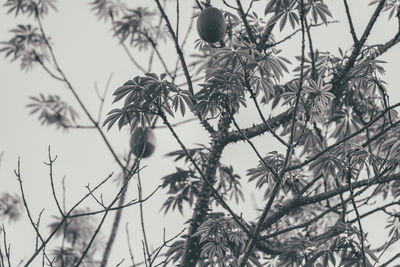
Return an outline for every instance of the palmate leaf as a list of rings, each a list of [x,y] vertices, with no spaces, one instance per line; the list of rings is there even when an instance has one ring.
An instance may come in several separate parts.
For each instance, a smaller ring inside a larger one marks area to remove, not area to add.
[[[268,3],[265,8],[264,13],[266,15],[270,13],[275,13],[279,12],[280,9],[283,1],[281,0],[270,0],[272,1],[268,1]]]
[[[260,72],[261,76],[266,76],[269,78],[271,76],[279,81],[283,76],[283,72],[289,72],[288,67],[287,69],[287,64],[292,64],[289,60],[284,57],[277,55],[281,52],[279,51],[274,51],[273,53],[269,53],[260,63]]]
[[[48,125],[54,125],[58,128],[66,129],[71,126],[74,126],[79,115],[72,106],[65,102],[57,95],[48,95],[47,97],[41,94],[37,97],[30,96],[31,102],[25,106],[31,109],[30,115],[34,114],[38,114],[40,116],[38,118],[41,124]]]
[[[306,13],[312,12],[311,13],[314,23],[318,23],[319,18],[320,19],[326,24],[327,24],[328,15],[330,17],[332,17],[332,15],[327,5],[321,0],[311,0],[313,1],[309,1],[309,5],[307,2],[305,6],[306,10]]]
[[[47,14],[50,9],[57,11],[56,4],[55,6],[56,0],[41,0],[37,1],[27,0],[7,0],[7,2],[3,5],[8,8],[7,13],[7,14],[12,13],[14,12],[16,17],[20,12],[23,14],[27,14],[28,16],[35,15],[37,9],[39,17],[40,16],[48,15]]]
[[[121,14],[126,10],[126,5],[125,3],[121,1],[109,0],[94,0],[89,4],[92,6],[91,9],[99,19],[103,19],[105,21],[109,20],[111,15],[115,18],[119,16]]]
[[[50,255],[52,256],[53,262],[53,266],[72,267],[76,266],[78,262],[81,257],[84,250],[84,247],[80,248],[74,246],[70,247],[69,247],[63,246],[65,247],[57,247],[54,249],[52,249]],[[93,257],[95,251],[92,247],[88,252],[83,259],[80,265],[80,266],[87,267],[93,266],[99,263],[95,261]]]
[[[125,41],[130,36],[130,43],[135,45],[139,45],[139,48],[142,49],[148,47],[149,41],[147,37],[150,31],[154,30],[152,22],[155,12],[149,11],[148,7],[138,7],[134,9],[124,9],[124,16],[120,19],[115,21],[115,35],[120,37],[121,41]]]
[[[206,158],[206,152],[210,149],[205,146],[201,144],[198,144],[200,147],[192,149],[188,149],[185,151],[183,150],[178,150],[170,152],[165,155],[168,157],[175,157],[174,161],[184,160],[185,163],[189,163],[190,161],[189,157],[186,155],[186,151],[187,151],[192,158],[200,165],[205,162]]]
[[[341,62],[339,58],[335,57],[328,52],[320,52],[319,50],[315,50],[314,53],[314,58],[317,75],[319,77],[324,78],[333,73],[334,66],[336,63]],[[304,60],[304,68],[303,72],[304,77],[312,75],[311,74],[312,68],[311,57],[311,53],[307,53]],[[297,72],[296,77],[300,77],[300,72],[301,68],[299,63],[296,68],[292,71]],[[299,56],[294,57],[300,62],[301,62],[301,57]]]
[[[340,140],[348,136],[355,131],[361,128],[362,123],[358,121],[357,116],[355,116],[351,115],[351,110],[347,109],[343,109],[345,110],[335,111],[331,120],[331,122],[336,122],[335,130],[329,135],[332,137]]]
[[[184,247],[185,241],[183,240],[177,240],[170,246],[169,247],[168,251],[166,252],[167,258],[171,258],[172,256],[172,262],[178,262],[182,256],[182,252],[184,251]]]
[[[332,150],[326,153],[311,163],[308,169],[313,172],[316,177],[322,174],[327,184],[328,188],[334,187],[336,186],[335,182],[332,178],[339,176],[339,173],[346,171],[346,165],[342,158],[341,160],[341,155],[343,155],[343,150],[342,146]],[[312,154],[307,157],[311,158],[315,155]]]
[[[260,160],[257,167],[248,169],[247,171],[248,181],[250,182],[256,180],[256,188],[266,188],[265,197],[270,193],[275,183],[275,178],[273,174],[267,166]],[[263,159],[270,168],[274,170],[275,173],[279,173],[283,165],[284,160],[284,156],[276,151],[273,151],[268,153]],[[287,175],[283,178],[286,179]]]
[[[0,217],[3,221],[4,220],[8,219],[9,222],[15,221],[19,219],[21,215],[22,203],[20,199],[17,195],[13,195],[7,192],[2,192],[0,195]]]
[[[181,214],[183,213],[183,205],[185,202],[191,207],[193,204],[195,198],[199,192],[200,181],[201,181],[198,177],[194,177],[193,172],[191,171],[184,173],[181,171],[165,177],[163,186],[168,186],[168,181],[170,186],[170,190],[168,191],[169,197],[164,203],[161,209],[164,209],[166,214],[171,207],[174,210],[177,207]]]
[[[331,100],[335,98],[335,96],[330,91],[332,87],[332,85],[328,83],[324,83],[321,77],[316,81],[315,81],[311,79],[307,80],[307,84],[303,85],[304,93],[310,95],[310,98],[312,102],[312,105],[315,110],[316,115],[319,116],[316,114],[323,114],[323,113],[327,108]],[[313,118],[314,121],[317,118]]]
[[[399,134],[396,134],[386,139],[385,140],[382,144],[382,151],[384,151],[388,153],[387,155],[388,159],[396,159],[400,157],[400,138]]]
[[[236,203],[238,203],[239,199],[244,200],[244,196],[242,191],[241,188],[240,178],[241,178],[239,175],[234,173],[233,168],[232,166],[219,165],[218,168],[219,177],[217,190],[222,191],[222,195],[229,194],[229,199],[235,198]],[[218,201],[217,204],[218,206]]]
[[[207,261],[213,264],[217,264],[224,259],[232,262],[236,262],[238,256],[237,251],[240,251],[245,245],[247,241],[247,236],[232,218],[226,217],[222,214],[218,213],[216,214],[211,213],[206,221],[201,224],[194,235],[195,236],[199,236],[202,247],[201,255],[207,259]]]
[[[209,241],[202,246],[202,249],[201,256],[206,256],[213,262],[222,260],[221,258],[226,255],[229,251],[229,250],[226,243],[222,242],[215,241],[213,240],[214,241]]]
[[[255,89],[255,92],[256,96],[261,92],[259,91],[263,92],[263,97],[264,101],[269,102],[270,100],[274,95],[275,94],[274,85],[271,80],[262,78],[257,76],[254,76],[251,80],[251,84],[250,82],[251,87]]]
[[[388,17],[389,21],[395,14],[397,14],[399,6],[399,1],[397,0],[389,0],[391,1],[386,1],[384,7],[383,12],[389,12]],[[370,1],[369,5],[373,5],[379,2],[379,0],[374,0]]]
[[[287,84],[283,89],[284,89],[282,94],[280,95],[284,100],[285,101],[281,104],[284,105],[289,104],[293,106],[296,100],[299,89],[300,89],[298,80],[292,82]],[[304,92],[301,93],[304,94]],[[302,100],[301,102],[303,102]]]
[[[46,61],[48,57],[48,53],[45,41],[38,28],[28,24],[26,25],[20,24],[15,28],[11,29],[10,31],[13,35],[13,37],[7,41],[1,42],[0,53],[4,53],[6,58],[11,58],[11,61],[20,60],[20,66],[22,70],[28,70],[37,62],[41,61],[42,63]]]
[[[384,228],[389,229],[389,237],[394,238],[392,239],[396,240],[400,239],[400,217],[391,216],[387,222],[387,224]],[[398,215],[397,213],[396,215]]]
[[[166,214],[171,208],[171,211],[173,211],[177,208],[180,213],[183,214],[183,203],[185,202],[189,202],[189,198],[187,196],[180,194],[178,195],[176,194],[172,196],[169,196],[162,206],[161,209],[162,211],[164,208],[164,214]]]
[[[191,176],[192,178],[194,174],[192,171],[188,171],[178,168],[176,168],[176,172],[173,173],[163,177],[162,180],[163,180],[162,187],[164,188],[169,187],[169,189],[168,193],[176,193],[181,188],[181,184],[185,184]]]
[[[296,24],[300,23],[299,22],[299,18],[297,14],[298,10],[297,11],[298,6],[297,1],[287,0],[281,1],[285,4],[282,5],[283,12],[279,14],[280,16],[279,28],[281,32],[289,19],[289,21],[293,29],[295,28]]]
[[[299,155],[302,155],[310,153],[315,151],[316,150],[320,150],[323,148],[323,144],[321,139],[317,134],[314,129],[312,129],[306,128],[303,133],[303,135],[302,140],[298,143],[303,146],[303,152]]]
[[[165,112],[173,117],[175,113],[173,112],[172,108],[177,109],[179,107],[184,115],[186,106],[192,107],[192,96],[188,91],[180,89],[174,84],[165,79],[166,75],[162,74],[159,76],[153,73],[147,73],[143,76],[137,76],[132,79],[127,81],[114,92],[114,103],[125,99],[122,108],[112,109],[103,124],[103,127],[108,124],[108,131],[117,121],[120,128],[127,124],[131,126],[131,132],[139,125],[144,126],[151,126],[153,118],[161,112]],[[175,100],[178,96],[180,99]]]
[[[32,48],[39,47],[40,47],[44,44],[44,40],[37,27],[35,27],[29,24],[24,25],[22,24],[18,24],[16,28],[11,29],[10,32],[14,35],[10,40],[6,42],[2,42],[2,44],[8,45],[13,45],[17,47],[21,50],[28,50]]]
[[[228,107],[231,112],[234,113],[238,111],[241,105],[246,107],[245,92],[245,85],[244,76],[241,71],[235,71],[233,72],[227,69],[218,69],[209,75],[209,77],[203,85],[202,83],[202,89],[196,93],[194,97],[198,100],[197,104],[193,106],[193,111],[204,119],[209,115],[213,118],[217,117],[222,109]]]

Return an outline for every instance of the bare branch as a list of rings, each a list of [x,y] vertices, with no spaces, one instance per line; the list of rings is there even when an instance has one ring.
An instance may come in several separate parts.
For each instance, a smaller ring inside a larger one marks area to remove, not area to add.
[[[349,8],[347,1],[348,0],[343,0],[345,6],[347,19],[348,19],[350,30],[353,40],[354,44],[356,45],[358,43],[358,39],[355,32],[354,26],[352,20],[352,19]]]

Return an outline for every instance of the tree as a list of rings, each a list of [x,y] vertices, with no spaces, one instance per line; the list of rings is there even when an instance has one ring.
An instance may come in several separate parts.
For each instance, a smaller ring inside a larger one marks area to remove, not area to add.
[[[106,266],[118,231],[122,212],[127,206],[140,205],[143,237],[144,265],[149,266],[162,265],[201,266],[373,266],[379,263],[386,267],[400,257],[398,253],[385,262],[380,261],[381,256],[400,239],[400,217],[399,213],[400,181],[399,163],[400,149],[399,120],[396,110],[400,103],[390,105],[385,82],[382,55],[400,42],[400,12],[399,1],[374,0],[369,3],[375,9],[365,25],[355,25],[347,0],[343,1],[348,30],[353,42],[352,46],[338,52],[320,50],[315,43],[313,28],[328,27],[336,22],[328,3],[321,0],[222,1],[221,5],[227,27],[225,37],[217,43],[208,43],[198,39],[194,45],[197,53],[191,57],[184,53],[184,48],[193,45],[186,42],[195,16],[191,21],[186,35],[182,37],[179,18],[181,1],[154,1],[152,7],[128,5],[121,1],[95,0],[90,3],[96,16],[108,22],[128,57],[140,72],[113,91],[114,105],[103,122],[90,113],[58,62],[54,46],[41,23],[50,10],[56,7],[54,0],[6,0],[8,12],[20,16],[33,17],[34,24],[20,25],[11,30],[12,38],[2,43],[0,50],[8,58],[19,61],[23,70],[39,65],[50,77],[63,83],[78,102],[78,107],[73,107],[56,95],[33,96],[28,106],[43,124],[65,129],[95,128],[119,166],[121,175],[118,192],[108,204],[96,194],[112,175],[94,187],[88,187],[88,193],[69,210],[59,201],[54,190],[52,170],[55,159],[49,150],[48,164],[53,194],[59,213],[47,238],[40,233],[38,220],[30,212],[25,198],[19,161],[15,174],[20,184],[22,200],[6,193],[2,194],[3,203],[22,202],[37,236],[38,244],[33,255],[24,264],[29,265],[41,252],[45,261],[61,266],[93,265]],[[140,179],[141,157],[134,157],[131,152],[123,158],[114,150],[104,129],[110,130],[117,127],[130,129],[166,127],[181,148],[166,155],[181,164],[174,173],[164,175],[160,186],[167,197],[161,208],[166,212],[181,212],[188,206],[193,211],[187,222],[187,230],[171,238],[163,237],[163,244],[152,250],[147,242],[142,206],[145,199],[142,195]],[[225,163],[220,159],[227,146],[241,141],[246,142],[259,161],[252,162],[247,172],[249,183],[255,182],[255,190],[264,193],[263,207],[255,221],[245,218],[235,210],[236,205],[247,198],[248,192],[242,191],[241,175],[235,172],[234,166]],[[171,121],[179,115],[200,122],[211,143],[198,145],[185,144]],[[369,215],[384,212],[389,234],[384,246],[370,245],[363,224]],[[396,24],[398,28],[392,39],[375,44],[368,44],[372,31],[382,13],[388,13],[388,25]],[[280,150],[262,153],[252,139],[263,135],[264,140],[273,140],[279,144]],[[115,217],[111,232],[103,243],[97,237],[108,214],[114,211]],[[138,200],[126,201],[126,190],[134,174],[139,178]],[[257,113],[253,126],[241,127],[237,116],[253,107]],[[296,62],[289,61],[284,45],[298,35]],[[172,70],[160,50],[164,39],[166,46],[178,56]],[[6,230],[3,225],[4,246],[0,253],[1,267],[6,265],[11,253],[7,245]],[[140,51],[150,49],[148,68],[135,59],[132,49]],[[78,207],[86,198],[93,198],[102,209],[93,211]],[[62,246],[54,249],[50,256],[46,251],[47,242],[57,236],[62,237]],[[216,3],[193,1],[195,14]],[[18,218],[18,211],[1,208],[3,217]],[[163,73],[151,72],[155,56],[164,69]],[[79,114],[85,115],[91,124],[87,126],[79,124]],[[91,215],[102,214],[100,222],[92,222]],[[176,18],[173,24],[171,6],[175,9]],[[277,114],[266,117],[269,108]],[[102,109],[106,92],[100,99]]]

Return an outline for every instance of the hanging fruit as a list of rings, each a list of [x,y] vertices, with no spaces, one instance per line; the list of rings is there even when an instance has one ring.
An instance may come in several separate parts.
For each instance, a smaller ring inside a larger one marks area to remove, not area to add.
[[[197,28],[199,36],[206,42],[211,43],[217,42],[223,39],[226,29],[226,25],[224,17],[222,13],[219,9],[212,7],[208,7],[203,10],[199,16],[197,22]]]
[[[140,157],[145,158],[150,157],[153,153],[155,149],[156,143],[156,139],[152,129],[147,127],[143,129],[142,127],[137,127],[139,128],[136,128],[131,137],[130,144],[132,153],[137,157]]]

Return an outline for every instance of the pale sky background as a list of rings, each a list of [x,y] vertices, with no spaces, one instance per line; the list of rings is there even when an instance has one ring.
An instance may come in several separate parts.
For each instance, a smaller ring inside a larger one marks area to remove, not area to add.
[[[48,144],[58,157],[54,167],[57,192],[61,198],[61,179],[65,174],[67,189],[67,207],[86,194],[86,184],[95,185],[113,171],[118,172],[118,168],[102,140],[95,130],[73,130],[63,132],[52,127],[41,126],[35,116],[29,116],[26,106],[29,97],[41,93],[58,95],[75,107],[81,114],[81,124],[87,125],[89,122],[64,84],[54,80],[38,66],[26,73],[21,71],[17,63],[11,64],[0,54],[0,152],[4,152],[0,167],[0,191],[19,192],[18,184],[13,171],[17,165],[17,158],[21,156],[21,172],[26,195],[32,213],[35,219],[44,207],[42,232],[47,233],[46,225],[57,212],[52,196],[47,166],[42,163],[47,160]],[[109,75],[114,73],[103,114],[119,105],[111,105],[111,93],[126,81],[141,73],[131,63],[117,40],[112,38],[110,24],[98,21],[90,10],[89,1],[70,0],[57,2],[58,12],[52,11],[43,21],[46,34],[51,36],[57,58],[63,70],[92,114],[97,117],[99,102],[93,86],[95,81],[103,89]],[[259,192],[254,192],[254,183],[246,185],[246,170],[258,164],[257,157],[244,142],[226,147],[221,162],[234,166],[235,172],[241,174],[246,202],[234,208],[237,213],[242,213],[246,219],[255,219],[254,207],[263,207]],[[193,215],[188,209],[182,217],[178,212],[165,215],[159,211],[166,196],[165,192],[160,191],[145,203],[145,220],[149,241],[154,248],[162,243],[163,226],[169,238],[183,229],[183,223]],[[142,162],[147,166],[141,174],[145,196],[160,184],[161,177],[174,171],[176,164],[163,156],[170,151],[180,148],[167,129],[156,129],[157,146],[154,156]],[[327,4],[338,23],[312,30],[315,48],[337,54],[339,45],[343,50],[350,49],[352,42],[346,20],[342,1],[328,0]],[[129,219],[129,228],[136,261],[142,261],[141,234],[138,207],[134,206],[125,210],[115,245],[108,266],[114,266],[125,257],[125,263],[121,266],[127,266],[130,261],[126,243],[125,224]],[[35,234],[25,215],[18,222],[10,224],[6,223],[8,239],[11,243],[12,262],[16,264],[24,257],[32,254]],[[400,79],[398,74],[400,49],[397,45],[380,59],[387,61],[385,78],[392,104],[400,101],[399,85]],[[189,148],[196,143],[208,143],[208,136],[196,121],[176,128],[179,136]],[[349,4],[358,36],[360,36],[374,8],[368,6],[368,0],[351,0]],[[387,21],[388,14],[384,13],[379,19],[369,40],[369,44],[381,43],[393,37],[397,26],[397,21]],[[381,213],[363,220],[363,226],[369,233],[369,242],[380,246],[386,236]],[[6,16],[6,8],[0,6],[0,41],[6,41],[12,36],[7,32],[18,23],[33,23],[32,18]],[[120,156],[129,151],[129,134],[127,129],[119,131],[114,127],[106,134]],[[282,149],[268,134],[253,140],[261,153]],[[181,37],[189,24],[193,1],[181,1]],[[284,55],[294,63],[293,56],[300,54],[299,35],[282,47]],[[240,126],[246,127],[261,121],[251,107],[239,115]],[[160,49],[171,69],[175,64],[176,54],[173,43]],[[192,54],[197,33],[194,29],[186,45],[186,56]],[[114,183],[110,182],[102,189],[105,198],[116,191]],[[138,62],[147,62],[147,54],[131,49],[132,53]],[[114,215],[110,214],[102,231],[107,238]],[[155,2],[135,0],[132,6],[147,5],[155,9]],[[135,179],[127,200],[137,197]],[[168,1],[170,5],[168,11],[174,24],[174,1]],[[383,261],[391,256],[395,250],[394,246],[382,257]],[[156,62],[154,72],[163,72],[161,65]],[[48,247],[59,245],[61,240],[54,239]],[[212,0],[213,5],[222,7],[220,0]],[[287,30],[276,38],[285,36],[291,31]],[[265,107],[264,113],[267,117],[271,111]],[[246,8],[250,1],[241,1]],[[96,209],[92,200],[87,203]]]

